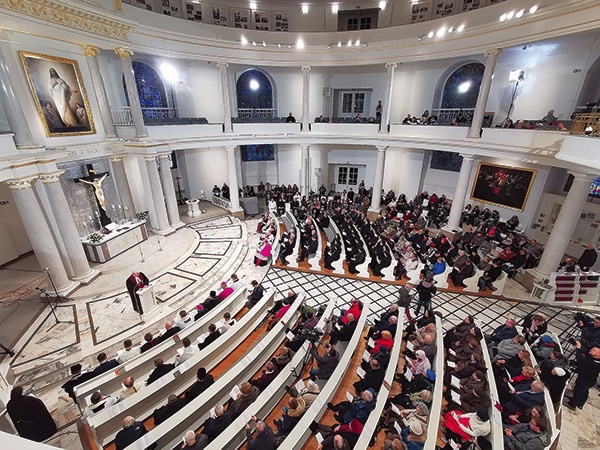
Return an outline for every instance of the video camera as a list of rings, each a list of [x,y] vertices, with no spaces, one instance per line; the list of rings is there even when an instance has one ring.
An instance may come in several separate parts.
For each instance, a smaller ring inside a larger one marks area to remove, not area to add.
[[[324,334],[323,330],[317,328],[311,329],[304,329],[302,328],[295,333],[295,338],[300,339],[305,339],[313,343],[318,343],[321,339]]]
[[[593,322],[593,319],[589,316],[581,312],[578,312],[574,314],[574,321],[577,323],[581,321],[584,325],[585,324]]]

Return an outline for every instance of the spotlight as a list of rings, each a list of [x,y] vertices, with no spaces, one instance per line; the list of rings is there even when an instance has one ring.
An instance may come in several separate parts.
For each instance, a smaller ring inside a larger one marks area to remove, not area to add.
[[[304,44],[302,40],[303,39],[300,39],[298,40],[296,45],[298,49],[302,49],[304,48]]]
[[[524,11],[523,9],[519,11],[514,15],[518,18],[520,18],[524,15]]]
[[[537,5],[535,5],[533,6],[529,9],[529,11],[532,15],[533,14],[538,10],[538,6]]]
[[[263,47],[266,47],[267,45],[265,41],[262,42]]]
[[[379,9],[384,10],[385,10],[387,2],[382,0],[382,1],[379,2]]]
[[[339,9],[339,5],[336,3],[337,4],[333,4],[331,8],[333,14],[337,14]]]
[[[257,9],[257,5],[256,2],[250,2],[250,6],[251,10],[255,10]]]
[[[442,37],[446,32],[446,29],[442,27],[443,28],[441,28],[437,31],[437,35],[438,37]]]
[[[338,48],[341,48],[342,46],[342,44],[340,40],[337,45]]]
[[[277,48],[281,48],[282,46],[282,44],[280,43],[276,45],[279,47]]]
[[[355,43],[355,46],[358,46],[356,47],[360,46],[360,41],[358,38]]]
[[[429,38],[433,38],[434,34],[434,32],[432,31],[428,33],[427,37]]]
[[[453,27],[450,27],[447,31],[447,33],[452,33],[453,31]]]
[[[308,14],[309,9],[309,5],[307,4],[302,4],[301,9],[302,13],[304,14]]]
[[[177,71],[172,65],[167,63],[164,63],[160,65],[160,70],[162,74],[168,82],[172,84],[178,81],[179,81],[179,76]]]
[[[286,46],[290,49],[293,47],[291,46],[293,45],[289,44]]]
[[[252,45],[255,46],[256,46],[256,42],[254,41],[252,41]]]
[[[515,14],[514,11],[510,11],[507,15],[506,17],[508,21],[509,20],[513,18]]]
[[[465,81],[458,86],[458,91],[463,94],[467,92],[470,88],[471,86],[471,82],[469,81]]]
[[[249,83],[249,85],[250,89],[254,91],[258,90],[260,86],[257,80],[253,79],[251,79]]]
[[[501,15],[499,20],[502,22],[504,22],[507,18],[507,14],[503,14]]]
[[[241,40],[241,44],[244,45],[248,44],[248,40],[244,37],[242,35]]]
[[[462,24],[457,28],[457,32],[461,32],[463,31],[465,27],[464,24]]]
[[[347,44],[348,47],[351,47],[352,46],[352,42],[350,39]]]
[[[328,49],[331,49],[332,47],[331,43],[330,45],[329,43],[327,46]]]

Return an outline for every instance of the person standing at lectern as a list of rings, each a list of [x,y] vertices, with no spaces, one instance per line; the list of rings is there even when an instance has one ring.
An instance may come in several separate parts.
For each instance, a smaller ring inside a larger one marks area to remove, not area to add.
[[[145,274],[138,271],[134,271],[131,276],[127,279],[126,284],[127,289],[131,298],[132,303],[134,311],[140,314],[143,314],[143,311],[139,296],[138,297],[137,291],[149,285],[149,281]]]

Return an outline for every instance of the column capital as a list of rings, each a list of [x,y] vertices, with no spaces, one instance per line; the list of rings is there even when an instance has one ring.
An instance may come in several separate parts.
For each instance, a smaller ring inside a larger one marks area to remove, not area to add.
[[[474,160],[476,155],[470,154],[468,154],[460,153],[460,155],[463,159],[464,160]]]
[[[217,64],[216,64],[219,69],[223,68],[227,69],[225,68],[229,67],[229,63],[224,61],[218,61]]]
[[[378,152],[385,152],[387,150],[388,146],[376,146]]]
[[[484,52],[484,54],[486,57],[493,56],[499,56],[503,53],[503,49],[499,48],[494,48],[496,49],[489,49]]]
[[[574,181],[588,182],[590,183],[596,179],[597,178],[596,176],[591,174],[587,174],[575,171],[568,171],[568,173],[572,174],[574,177]]]
[[[391,68],[395,68],[397,67],[397,63],[393,62],[389,62],[385,63],[385,68],[387,69],[391,67]]]
[[[55,172],[49,173],[40,174],[39,177],[42,183],[47,184],[55,183],[60,181],[60,175],[66,172],[64,170],[60,170]]]
[[[114,51],[121,59],[130,59],[134,54],[133,50],[129,48],[120,46],[115,48]]]
[[[308,144],[300,144],[301,149],[307,149],[307,151],[310,147],[310,145]]]
[[[159,159],[168,159],[170,157],[171,153],[172,152],[159,152],[158,155]]]
[[[34,182],[37,176],[32,176],[24,178],[9,180],[5,182],[11,190],[19,190],[32,188]]]
[[[124,154],[120,154],[116,155],[111,155],[109,156],[109,160],[112,162],[121,162],[123,159]]]
[[[148,154],[143,156],[144,160],[149,163],[154,162],[156,162],[156,154]]]
[[[311,66],[305,65],[306,66],[302,66],[301,70],[304,72],[308,71],[308,73],[311,69]]]
[[[85,56],[96,57],[100,51],[100,49],[98,47],[90,45],[85,45],[84,44],[83,49]]]
[[[225,146],[226,151],[229,152],[234,152],[237,146]]]

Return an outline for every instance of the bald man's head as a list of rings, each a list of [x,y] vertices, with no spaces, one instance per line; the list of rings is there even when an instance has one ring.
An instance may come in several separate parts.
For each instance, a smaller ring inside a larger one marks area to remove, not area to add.
[[[190,446],[194,444],[196,440],[196,435],[194,431],[190,430],[188,430],[185,435],[185,439],[186,445]]]
[[[133,424],[135,421],[133,417],[132,416],[128,416],[124,419],[123,420],[123,428],[126,429],[133,425]]]

